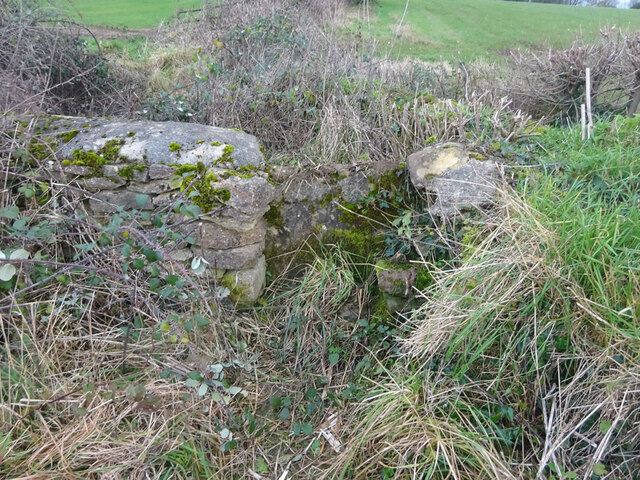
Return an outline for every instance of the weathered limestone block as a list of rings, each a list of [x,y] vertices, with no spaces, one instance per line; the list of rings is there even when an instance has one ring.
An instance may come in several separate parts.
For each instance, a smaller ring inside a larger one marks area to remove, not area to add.
[[[225,208],[223,211],[223,215],[234,219],[250,221],[257,218],[261,218],[269,209],[269,205],[273,198],[275,191],[274,187],[265,179],[257,176],[246,178],[234,175],[215,183],[217,188],[228,190],[230,194],[230,198],[225,203]]]
[[[91,174],[91,170],[88,167],[79,165],[69,165],[63,167],[63,170],[66,174],[76,176],[88,176]]]
[[[440,145],[433,145],[409,156],[407,160],[407,166],[409,170],[412,183],[417,189],[425,191],[430,195],[433,201],[428,211],[434,216],[443,219],[450,219],[458,215],[465,210],[481,208],[491,205],[493,196],[500,177],[500,167],[494,159],[480,160],[472,157],[470,153],[463,145],[455,143],[448,143]]]
[[[200,222],[197,227],[189,226],[194,232],[195,239],[194,244],[207,249],[214,249],[221,250],[254,244],[264,243],[266,231],[266,224],[261,219],[255,227],[246,231],[240,231],[229,229],[215,223],[206,221]]]
[[[167,165],[155,164],[148,167],[149,178],[153,180],[160,179],[169,179],[174,176],[175,168]]]
[[[443,173],[448,170],[457,168],[465,164],[469,161],[469,152],[464,145],[457,143],[452,142],[448,143],[431,145],[409,156],[406,161],[411,180],[414,186],[418,189],[424,188],[427,180]]]
[[[212,269],[237,270],[252,268],[255,264],[258,258],[262,255],[265,246],[265,242],[261,242],[235,248],[231,248],[219,250],[201,248],[202,256],[210,265]]]
[[[89,199],[89,205],[92,211],[96,214],[109,213],[113,213],[117,211],[118,207],[122,207],[129,210],[137,209],[135,210],[153,210],[153,204],[150,199],[142,208],[138,204],[137,197],[139,194],[125,190],[118,190],[116,191],[103,191],[98,193]]]
[[[96,192],[106,190],[114,190],[119,187],[123,186],[126,182],[121,178],[94,177],[90,177],[79,181],[80,186],[86,190],[92,192]]]
[[[62,118],[51,123],[51,127],[76,133],[74,137],[60,148],[58,153],[61,158],[73,159],[75,149],[97,152],[109,142],[115,139],[122,142],[118,154],[131,162],[139,165],[176,164],[194,164],[200,161],[210,166],[217,162],[227,163],[234,168],[251,165],[258,167],[263,166],[264,160],[257,141],[254,137],[238,131],[191,123],[138,121],[78,118]]]
[[[497,183],[500,177],[500,171],[497,164],[492,161],[480,161],[471,158],[465,165],[446,172],[440,176],[429,180],[424,187],[435,195],[435,201],[429,210],[432,215],[444,218],[450,218],[460,214],[464,210],[482,208],[492,205]]]
[[[145,182],[149,179],[148,168],[140,168],[130,169],[129,171],[125,170],[130,165],[106,165],[102,168],[104,177],[112,178],[123,179],[123,175],[130,176],[132,180],[139,182]]]
[[[147,194],[151,194],[155,195],[171,191],[176,191],[179,189],[177,187],[173,186],[171,182],[166,180],[154,180],[147,182],[133,182],[129,183],[127,189],[134,192]]]
[[[261,256],[253,267],[243,270],[226,272],[222,278],[221,284],[230,290],[230,298],[237,306],[241,307],[251,305],[257,301],[261,294],[265,284],[266,270],[266,264],[265,257]]]

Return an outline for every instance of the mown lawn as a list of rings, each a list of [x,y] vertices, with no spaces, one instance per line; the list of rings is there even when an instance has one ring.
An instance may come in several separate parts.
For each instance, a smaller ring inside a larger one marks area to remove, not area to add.
[[[116,27],[139,28],[152,27],[158,25],[161,21],[175,18],[176,11],[180,9],[189,9],[200,8],[203,4],[204,0],[71,0],[55,0],[55,4],[66,11],[81,23]]]
[[[417,57],[427,60],[450,59],[454,58],[467,59],[483,56],[492,56],[505,49],[535,46],[563,46],[569,44],[579,34],[588,39],[594,38],[602,28],[614,25],[618,28],[636,30],[640,29],[640,10],[628,10],[608,8],[580,7],[495,0],[427,0],[409,1],[402,26],[398,29],[406,4],[405,0],[379,0],[375,9],[371,8],[370,26],[372,35],[379,39],[381,50],[403,57]],[[360,16],[362,30],[367,33],[368,25],[363,8]]]

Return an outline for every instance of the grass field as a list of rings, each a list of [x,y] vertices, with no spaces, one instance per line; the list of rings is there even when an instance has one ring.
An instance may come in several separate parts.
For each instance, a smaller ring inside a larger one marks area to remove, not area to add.
[[[138,28],[152,27],[158,25],[161,21],[175,18],[176,11],[180,9],[189,9],[200,8],[203,4],[203,0],[103,0],[99,1],[91,0],[55,0],[55,4],[66,11],[75,18],[85,24],[117,27]]]
[[[362,21],[361,25],[365,32],[370,25],[372,35],[378,38],[382,49],[394,55],[416,57],[427,60],[458,58],[467,59],[494,54],[504,49],[544,45],[557,46],[567,45],[580,33],[586,38],[594,38],[602,27],[614,25],[623,29],[640,30],[640,10],[630,10],[513,2],[494,0],[449,0],[409,1],[402,26],[398,29],[406,4],[405,0],[379,0],[378,5],[368,24],[365,13],[361,15]]]

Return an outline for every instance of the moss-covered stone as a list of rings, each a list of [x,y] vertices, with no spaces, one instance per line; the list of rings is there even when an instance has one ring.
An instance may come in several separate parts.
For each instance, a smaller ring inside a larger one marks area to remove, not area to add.
[[[79,132],[79,130],[75,129],[62,134],[60,134],[57,136],[62,142],[67,143],[77,136]]]
[[[234,146],[232,145],[226,145],[223,149],[223,153],[219,159],[215,160],[214,164],[219,164],[223,163],[232,162],[233,161],[232,154],[234,150]]]
[[[86,166],[91,172],[92,177],[103,175],[103,166],[110,164],[110,162],[102,156],[90,151],[88,152],[77,148],[73,153],[74,160],[70,163],[73,165],[77,165]]]
[[[124,158],[120,154],[120,148],[124,145],[125,141],[121,139],[113,139],[108,141],[98,150],[98,154],[102,156],[106,161],[110,163],[114,163],[121,159],[124,160]]]
[[[282,214],[280,205],[271,205],[270,208],[264,216],[264,217],[268,224],[277,228],[280,228],[284,226],[284,219]]]
[[[179,178],[181,191],[186,192],[186,196],[195,204],[201,208],[206,213],[215,207],[227,202],[231,196],[230,191],[226,189],[216,188],[213,184],[218,182],[218,178],[213,172],[209,172],[207,168],[201,161],[194,165],[192,164],[180,165],[176,170],[176,176]]]
[[[182,146],[181,144],[174,142],[173,142],[169,144],[169,148],[171,152],[178,152],[181,150]]]
[[[129,165],[119,169],[118,174],[121,177],[127,180],[132,180],[135,172],[142,172],[149,167],[146,165]]]

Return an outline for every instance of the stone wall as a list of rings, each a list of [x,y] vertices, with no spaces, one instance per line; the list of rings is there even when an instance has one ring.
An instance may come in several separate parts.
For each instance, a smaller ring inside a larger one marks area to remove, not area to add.
[[[396,190],[405,180],[405,166],[396,161],[366,162],[349,165],[266,166],[258,141],[253,136],[237,131],[196,124],[57,117],[44,120],[37,129],[37,138],[31,144],[31,153],[48,160],[50,169],[65,183],[83,189],[84,208],[95,220],[104,222],[116,212],[144,211],[157,212],[174,210],[178,202],[189,206],[189,215],[173,214],[173,225],[180,234],[193,239],[192,243],[170,253],[174,260],[189,264],[196,256],[207,261],[214,280],[229,289],[231,300],[238,305],[250,305],[258,299],[264,289],[266,270],[265,251],[272,259],[295,248],[312,234],[318,238],[335,231],[357,231],[359,216],[380,192]],[[434,217],[456,217],[464,210],[484,208],[491,203],[499,168],[495,161],[482,159],[459,144],[431,145],[408,158],[406,167],[414,187],[433,200],[429,210]],[[404,291],[410,291],[408,282]]]
[[[61,170],[67,182],[78,186],[86,191],[85,207],[96,220],[106,219],[117,211],[143,210],[152,212],[170,209],[179,201],[197,205],[195,219],[174,217],[185,236],[193,232],[194,243],[186,248],[171,253],[172,257],[188,264],[195,255],[204,258],[220,283],[230,289],[232,300],[238,304],[251,304],[259,297],[265,282],[265,246],[266,224],[263,218],[275,194],[275,188],[268,181],[260,146],[255,138],[242,132],[194,124],[75,118],[57,118],[40,129],[40,147],[57,151],[49,165],[54,171]]]

